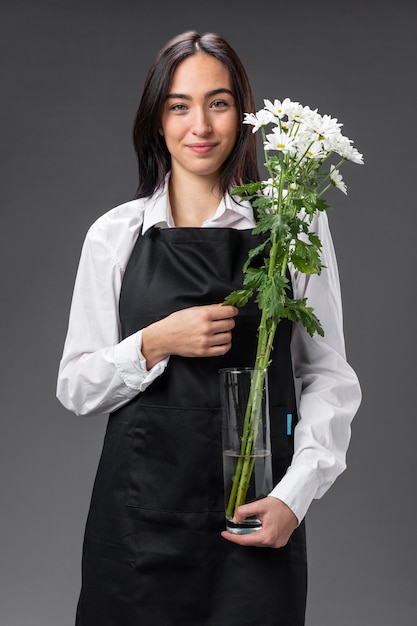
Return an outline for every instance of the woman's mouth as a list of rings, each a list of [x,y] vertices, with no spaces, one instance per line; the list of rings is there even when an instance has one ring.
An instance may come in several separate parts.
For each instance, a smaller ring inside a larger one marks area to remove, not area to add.
[[[187,144],[187,148],[197,154],[206,154],[212,150],[217,144],[213,143],[205,142],[203,143],[199,143]]]

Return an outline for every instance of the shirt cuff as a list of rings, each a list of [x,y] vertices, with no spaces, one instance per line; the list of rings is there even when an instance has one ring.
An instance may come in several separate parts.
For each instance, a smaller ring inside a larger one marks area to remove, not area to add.
[[[146,367],[146,360],[142,354],[141,350],[142,344],[142,332],[141,330],[121,341],[115,348],[115,364],[119,374],[126,386],[142,393],[153,381],[163,373],[168,363],[169,357],[155,364],[149,371]]]
[[[299,523],[303,520],[312,501],[315,498],[320,486],[319,480],[309,467],[300,465],[301,466],[291,466],[278,484],[274,488],[269,495],[277,498],[284,502],[293,512],[296,516]]]

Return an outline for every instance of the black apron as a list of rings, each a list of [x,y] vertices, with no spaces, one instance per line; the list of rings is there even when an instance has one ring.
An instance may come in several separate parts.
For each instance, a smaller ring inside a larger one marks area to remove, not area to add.
[[[83,582],[77,612],[77,626],[294,626],[303,626],[306,597],[306,553],[304,523],[297,528],[287,545],[280,549],[243,547],[224,540],[219,533],[225,528],[221,443],[221,417],[218,369],[230,366],[254,366],[259,311],[255,303],[249,303],[236,317],[232,349],[223,357],[201,358],[171,357],[165,372],[144,391],[110,416],[92,497],[84,541],[82,574]],[[191,228],[153,229],[137,239],[124,276],[120,298],[122,338],[177,310],[192,306],[220,303],[230,291],[242,286],[242,266],[256,240],[249,230]],[[279,325],[274,346],[273,361],[269,369],[271,426],[274,482],[278,482],[290,463],[293,452],[293,430],[297,417],[290,353],[291,324],[284,320]],[[287,414],[292,415],[292,426],[289,432]]]

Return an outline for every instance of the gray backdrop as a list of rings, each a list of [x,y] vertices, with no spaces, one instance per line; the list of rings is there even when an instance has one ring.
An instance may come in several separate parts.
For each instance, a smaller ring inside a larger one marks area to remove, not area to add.
[[[362,382],[364,400],[354,423],[347,470],[323,499],[314,503],[308,515],[310,577],[307,626],[411,626],[417,623],[416,567],[416,487],[414,373],[415,337],[411,263],[415,260],[413,231],[415,227],[416,67],[416,0],[341,2],[299,0],[295,2],[182,1],[178,3],[97,0],[61,1],[2,0],[0,9],[1,95],[1,245],[2,297],[1,484],[0,625],[5,626],[72,626],[80,581],[80,553],[85,520],[106,421],[104,417],[78,418],[64,410],[55,398],[56,373],[62,349],[74,277],[85,232],[93,220],[113,206],[131,198],[136,187],[136,163],[131,141],[132,123],[147,68],[157,50],[170,36],[191,28],[222,33],[242,57],[252,81],[257,100],[290,97],[341,119],[346,133],[365,156],[365,166],[348,164],[343,170],[350,195],[334,194],[330,220],[338,255],[343,292],[347,353]]]

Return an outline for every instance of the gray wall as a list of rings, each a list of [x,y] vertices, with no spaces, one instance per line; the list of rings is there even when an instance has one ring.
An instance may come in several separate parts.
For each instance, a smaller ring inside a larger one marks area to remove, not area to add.
[[[263,98],[290,97],[341,119],[346,133],[365,156],[365,166],[348,165],[343,169],[350,195],[334,194],[330,220],[338,255],[343,292],[347,353],[362,382],[364,401],[354,423],[347,470],[323,499],[314,503],[308,515],[310,574],[307,626],[409,626],[417,624],[416,577],[416,487],[414,373],[415,346],[413,280],[415,212],[416,80],[416,0],[343,2],[313,1],[252,3],[184,0],[174,3],[97,0],[54,1],[2,0],[0,8],[1,95],[1,297],[2,367],[1,415],[0,618],[1,626],[71,626],[80,583],[80,558],[83,529],[106,419],[78,418],[65,411],[55,399],[56,373],[64,339],[73,282],[82,241],[91,221],[113,206],[132,197],[136,183],[136,164],[131,142],[131,126],[146,71],[157,49],[171,36],[190,28],[218,32],[227,38],[246,63],[260,108]]]

